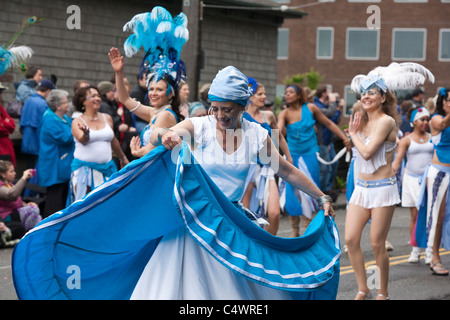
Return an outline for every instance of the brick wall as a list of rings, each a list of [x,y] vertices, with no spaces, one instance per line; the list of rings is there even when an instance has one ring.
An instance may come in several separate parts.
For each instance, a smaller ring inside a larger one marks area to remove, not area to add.
[[[439,0],[430,0],[426,3],[394,3],[394,0],[384,0],[378,3],[374,2],[366,3],[351,3],[346,0],[338,0],[338,1],[305,8],[309,15],[300,20],[285,20],[283,27],[290,28],[290,37],[289,60],[278,60],[278,83],[281,84],[284,78],[293,74],[309,71],[310,66],[321,73],[324,77],[323,83],[331,84],[334,90],[343,96],[344,86],[349,84],[354,76],[361,73],[367,74],[374,67],[391,63],[392,28],[427,28],[426,47],[426,61],[417,61],[431,70],[436,78],[435,85],[426,83],[425,88],[429,96],[433,96],[438,86],[448,86],[450,82],[449,68],[450,62],[438,62],[438,41],[440,28],[450,28],[450,21],[448,17],[450,10],[450,3],[443,3]],[[365,12],[369,5],[378,5],[381,11],[380,51],[378,60],[346,60],[345,56],[346,38],[346,27],[366,27],[366,22],[370,15]],[[317,27],[334,27],[334,56],[332,60],[316,60],[316,37]],[[292,6],[306,3],[306,1],[292,0],[290,4]]]

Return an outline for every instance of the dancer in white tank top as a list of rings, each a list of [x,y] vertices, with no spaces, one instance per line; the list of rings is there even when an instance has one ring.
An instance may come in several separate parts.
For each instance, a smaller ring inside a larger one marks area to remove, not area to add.
[[[69,195],[67,202],[68,205],[82,198],[93,189],[107,180],[117,169],[112,157],[113,152],[119,159],[121,168],[129,163],[112,129],[113,124],[110,116],[99,112],[101,100],[97,87],[88,87],[79,89],[73,99],[74,105],[78,111],[83,112],[81,116],[74,120],[72,124],[72,132],[75,142],[74,159],[72,163],[72,173],[70,182]]]
[[[399,142],[399,146],[396,158],[393,163],[393,168],[396,173],[401,167],[403,158],[406,156],[406,164],[402,180],[402,207],[409,207],[411,216],[409,229],[411,234],[413,233],[417,218],[418,211],[416,207],[421,184],[424,180],[422,176],[431,160],[433,155],[434,147],[431,141],[431,136],[428,132],[429,128],[430,114],[426,108],[421,107],[411,111],[410,122],[414,128],[413,132],[405,137]],[[420,248],[413,246],[408,262],[413,263],[418,263],[420,258]],[[431,259],[431,248],[427,248],[425,260],[426,262]]]

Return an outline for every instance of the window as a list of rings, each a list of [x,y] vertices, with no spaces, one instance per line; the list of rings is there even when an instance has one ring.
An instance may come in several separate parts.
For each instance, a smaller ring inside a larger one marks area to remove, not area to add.
[[[332,59],[333,57],[334,37],[334,28],[330,27],[320,27],[317,29],[316,46],[316,58],[319,59]]]
[[[278,31],[278,43],[277,58],[280,59],[288,59],[289,43],[289,29],[287,28],[279,28]]]
[[[351,113],[352,115],[352,110],[354,103],[358,102],[357,101],[357,97],[356,93],[352,90],[350,85],[345,85],[344,88],[344,99],[345,103],[343,112],[343,116],[346,117],[350,117]]]
[[[392,47],[392,60],[405,60],[420,61],[424,61],[426,57],[426,29],[411,29],[393,28]]]
[[[378,60],[379,56],[379,30],[371,30],[364,28],[347,28],[346,58],[346,59],[351,60]]]
[[[394,0],[394,2],[401,3],[426,3],[429,1],[427,0]]]
[[[438,60],[441,61],[450,61],[450,29],[440,29],[439,36],[439,53]]]

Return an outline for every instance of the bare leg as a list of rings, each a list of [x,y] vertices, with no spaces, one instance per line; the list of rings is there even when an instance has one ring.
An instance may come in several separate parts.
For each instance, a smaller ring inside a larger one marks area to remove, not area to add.
[[[368,294],[370,291],[367,286],[366,269],[365,271],[364,256],[360,244],[362,232],[370,217],[370,210],[364,208],[360,206],[350,203],[347,212],[345,226],[345,242],[347,245],[349,258],[354,271],[358,287],[358,291]],[[363,300],[366,296],[358,293],[355,299],[359,300]]]
[[[418,211],[416,207],[410,207],[410,223],[409,227],[410,235],[412,235],[414,231],[415,226],[417,218]]]
[[[386,249],[385,244],[395,208],[395,206],[386,207],[374,208],[372,210],[372,219],[370,233],[370,240],[373,252],[374,252],[376,263],[379,269],[380,277],[380,287],[378,291],[379,297],[385,299],[388,295],[389,264],[389,255]]]

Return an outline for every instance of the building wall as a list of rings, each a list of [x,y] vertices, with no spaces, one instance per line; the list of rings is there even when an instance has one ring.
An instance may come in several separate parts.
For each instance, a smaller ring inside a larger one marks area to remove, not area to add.
[[[66,90],[72,95],[72,85],[78,79],[85,79],[95,85],[99,82],[105,80],[110,80],[113,74],[107,54],[111,47],[116,46],[123,52],[123,44],[130,33],[122,31],[122,26],[136,14],[149,11],[160,2],[154,1],[131,0],[125,1],[113,0],[109,1],[103,0],[93,1],[79,0],[75,2],[62,0],[43,0],[39,1],[25,0],[2,1],[0,13],[0,34],[2,42],[8,42],[25,18],[35,15],[45,17],[42,22],[25,31],[17,40],[16,45],[28,45],[34,50],[34,54],[29,63],[42,67],[44,78],[54,74],[58,77],[57,87]],[[130,59],[126,58],[125,73],[133,87],[137,82],[135,78],[143,55],[139,54]],[[23,75],[18,70],[4,75],[0,81],[8,86],[9,90],[4,93],[4,100],[8,101],[14,93],[13,83],[22,79]],[[74,3],[79,6],[81,15],[80,29],[69,29],[66,22],[73,12],[67,13],[67,8]],[[164,1],[164,5],[170,12],[178,14],[181,10],[180,1],[170,1]]]
[[[367,1],[363,3],[348,2],[348,0],[339,0],[334,2],[322,4],[305,8],[309,15],[300,20],[285,20],[282,27],[290,29],[290,39],[289,56],[287,60],[278,60],[278,73],[277,80],[278,84],[282,84],[285,77],[309,71],[312,67],[324,76],[323,83],[332,84],[333,90],[343,95],[345,85],[349,85],[354,76],[361,73],[366,74],[373,68],[380,65],[387,65],[391,63],[392,35],[393,28],[425,28],[427,33],[426,40],[426,61],[416,61],[430,69],[437,79],[434,84],[426,83],[424,86],[426,90],[427,96],[434,96],[437,87],[448,86],[450,82],[450,75],[448,71],[450,67],[450,62],[438,62],[439,32],[440,28],[450,28],[450,21],[448,17],[450,6],[449,2],[444,3],[439,0],[430,0],[426,3],[397,3],[392,0],[384,0],[380,2]],[[367,28],[367,19],[372,15],[365,13],[369,5],[375,5],[379,7],[381,20],[379,56],[378,60],[347,60],[345,56],[347,27]],[[318,27],[334,27],[334,45],[333,60],[316,59],[316,35]],[[306,1],[292,0],[289,5],[293,6],[306,3]]]
[[[182,0],[166,0],[162,1],[148,0],[110,1],[102,0],[96,1],[80,0],[75,3],[80,9],[81,29],[69,29],[66,22],[73,12],[67,14],[67,8],[75,2],[61,0],[44,0],[39,2],[30,0],[12,0],[1,5],[0,16],[0,38],[6,42],[11,38],[25,18],[34,15],[45,17],[42,22],[25,31],[17,40],[16,45],[29,45],[35,52],[28,64],[41,66],[45,77],[55,74],[58,78],[57,87],[72,92],[73,82],[79,79],[85,79],[94,84],[104,80],[109,80],[113,75],[107,53],[112,46],[117,46],[123,53],[123,43],[130,33],[122,31],[122,26],[136,14],[149,11],[156,5],[162,5],[173,14],[178,14],[182,9]],[[274,100],[277,70],[276,50],[277,30],[281,22],[279,18],[266,14],[247,11],[227,10],[204,8],[203,19],[200,24],[200,46],[203,53],[203,68],[197,71],[200,74],[193,78],[199,79],[199,87],[205,83],[211,82],[218,71],[228,65],[234,65],[247,75],[255,78],[265,84],[269,99]],[[0,80],[10,88],[4,94],[4,100],[9,101],[14,94],[14,83],[24,78],[20,71],[15,70],[2,76]],[[125,59],[126,65],[125,73],[133,88],[137,83],[135,77],[141,61],[142,53],[134,57]],[[190,49],[190,43],[182,53],[182,59],[187,63],[200,57]],[[198,0],[190,0],[190,6],[195,6]],[[196,94],[190,94],[193,99]]]
[[[276,45],[277,41],[277,29],[280,24],[263,16],[240,12],[232,11],[225,13],[219,10],[208,10],[205,7],[204,19],[201,26],[201,47],[203,51],[203,56],[204,66],[201,70],[200,79],[200,86],[211,81],[219,70],[229,65],[233,65],[247,76],[255,78],[259,82],[264,84],[268,98],[273,101],[275,97],[275,91],[277,72],[277,49]]]

